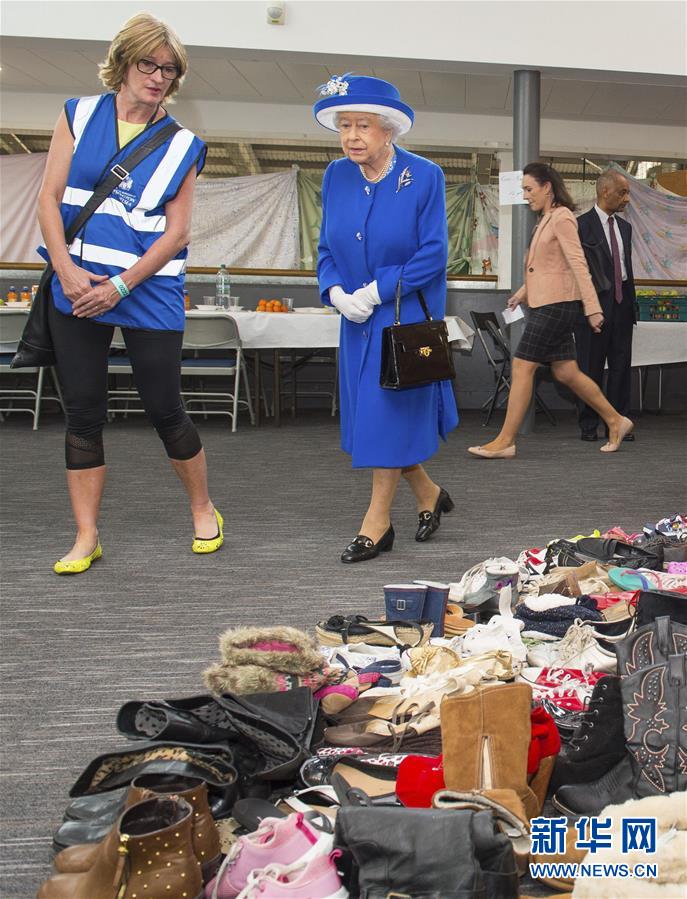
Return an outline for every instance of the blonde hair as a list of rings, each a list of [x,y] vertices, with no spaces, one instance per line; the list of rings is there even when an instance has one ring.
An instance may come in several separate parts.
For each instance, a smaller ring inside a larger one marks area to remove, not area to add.
[[[185,48],[172,28],[149,13],[139,13],[128,20],[120,30],[111,43],[105,61],[99,65],[99,79],[108,90],[118,92],[130,67],[162,47],[168,47],[173,56],[180,73],[171,83],[164,100],[169,101],[178,92],[188,68],[188,59]]]

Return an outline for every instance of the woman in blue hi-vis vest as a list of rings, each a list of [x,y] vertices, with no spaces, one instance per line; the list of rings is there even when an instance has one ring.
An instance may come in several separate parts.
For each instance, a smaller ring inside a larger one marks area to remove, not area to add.
[[[147,12],[129,19],[113,41],[99,75],[109,93],[68,100],[55,128],[39,200],[39,219],[45,245],[38,250],[56,270],[51,282],[50,324],[66,411],[66,461],[68,489],[78,532],[72,549],[53,566],[57,574],[80,574],[102,555],[97,518],[106,477],[102,435],[107,412],[108,355],[115,325],[122,329],[136,385],[147,413],[190,500],[195,536],[191,547],[195,553],[215,552],[223,543],[223,522],[208,493],[205,455],[196,429],[184,409],[180,394],[180,367],[184,322],[184,276],[195,180],[204,165],[206,145],[187,129],[180,128],[136,166],[94,213],[69,247],[65,246],[65,231],[76,218],[97,185],[115,165],[122,163],[135,149],[173,121],[161,103],[176,95],[188,66],[186,51],[173,30]]]
[[[389,515],[401,475],[407,481],[416,498],[419,517],[415,538],[420,543],[430,538],[440,525],[441,514],[452,510],[454,504],[446,491],[432,481],[421,463],[437,453],[439,435],[443,438],[459,423],[451,382],[442,382],[398,392],[380,388],[382,328],[393,324],[395,292],[400,281],[402,290],[401,317],[402,323],[425,321],[417,293],[421,289],[433,319],[444,317],[446,293],[447,233],[444,178],[440,166],[394,145],[393,141],[412,127],[414,115],[392,84],[377,78],[346,75],[332,78],[321,90],[322,97],[314,106],[315,117],[322,126],[338,131],[345,157],[329,164],[322,182],[322,219],[318,263],[318,279],[322,302],[336,307],[341,313],[339,367],[342,448],[352,456],[353,468],[372,468],[372,496],[359,533],[341,555],[342,562],[365,561],[392,547],[395,536]]]

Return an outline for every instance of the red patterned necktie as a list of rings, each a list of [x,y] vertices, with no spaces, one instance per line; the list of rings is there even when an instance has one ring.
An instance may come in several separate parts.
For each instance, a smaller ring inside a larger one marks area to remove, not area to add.
[[[610,242],[614,272],[614,282],[615,300],[618,304],[622,302],[622,275],[619,248],[615,230],[615,221],[613,216],[609,216],[608,221]]]

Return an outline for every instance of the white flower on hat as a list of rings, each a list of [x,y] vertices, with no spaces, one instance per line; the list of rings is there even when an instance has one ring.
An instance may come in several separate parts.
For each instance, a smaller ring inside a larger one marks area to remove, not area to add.
[[[343,96],[347,95],[349,84],[345,79],[349,73],[341,76],[334,76],[325,84],[320,87],[320,96]]]

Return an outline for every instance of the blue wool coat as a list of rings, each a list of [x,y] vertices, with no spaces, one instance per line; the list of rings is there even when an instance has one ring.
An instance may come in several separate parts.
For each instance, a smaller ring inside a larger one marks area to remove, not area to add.
[[[433,319],[441,319],[445,313],[447,248],[447,228],[443,171],[434,163],[398,147],[393,170],[379,184],[369,184],[356,165],[345,157],[330,164],[324,175],[322,187],[323,210],[318,262],[318,279],[323,303],[330,304],[328,289],[339,283],[348,294],[376,280],[381,301],[365,324],[358,324],[341,317],[340,348],[340,387],[341,443],[343,450],[351,455],[353,467],[405,467],[427,460],[437,451],[439,434],[443,439],[459,422],[451,381],[396,392],[379,387],[382,328],[393,324],[396,284],[402,280],[401,323],[425,320],[416,291],[421,288]]]

